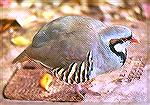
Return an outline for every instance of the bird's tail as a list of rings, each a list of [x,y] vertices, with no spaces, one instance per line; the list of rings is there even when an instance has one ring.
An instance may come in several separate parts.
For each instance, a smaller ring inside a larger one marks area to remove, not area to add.
[[[25,50],[11,62],[14,63],[12,64],[19,62],[21,63],[29,59],[28,55],[26,54]]]

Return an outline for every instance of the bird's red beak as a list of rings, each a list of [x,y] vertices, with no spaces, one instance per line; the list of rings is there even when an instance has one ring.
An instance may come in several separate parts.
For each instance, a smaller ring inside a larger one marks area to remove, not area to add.
[[[136,39],[133,37],[132,36],[131,43],[135,44],[139,44],[140,42]]]

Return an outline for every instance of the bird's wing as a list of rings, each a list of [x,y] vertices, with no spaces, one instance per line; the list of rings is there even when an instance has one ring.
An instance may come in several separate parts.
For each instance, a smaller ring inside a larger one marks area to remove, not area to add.
[[[80,62],[85,59],[87,54],[90,49],[91,51],[91,45],[92,45],[94,41],[98,41],[98,32],[104,28],[105,26],[104,24],[97,20],[95,20],[91,18],[75,16],[69,16],[67,17],[59,18],[47,24],[39,30],[37,34],[34,37],[32,43],[32,45],[25,50],[25,52],[29,57],[40,61],[46,65],[53,67],[60,67],[65,65],[66,67],[72,63],[73,62]]]
[[[90,49],[90,44],[91,44],[90,40],[87,39],[85,40],[82,35],[79,40],[78,37],[74,34],[77,34],[79,33],[75,31],[72,33],[67,33],[67,35],[71,35],[69,37],[64,35],[62,35],[66,33],[61,33],[61,36],[63,36],[63,38],[57,38],[53,40],[49,40],[41,43],[43,44],[35,48],[34,43],[32,47],[30,47],[24,51],[29,55],[29,57],[34,59],[37,60],[41,61],[42,63],[46,65],[54,68],[59,67],[68,67],[71,63],[76,62],[76,63],[81,62],[85,59],[87,54]],[[83,33],[81,32],[80,32],[81,34]],[[36,39],[39,40],[41,39]],[[75,35],[72,35],[73,34]],[[88,42],[90,43],[87,43]]]

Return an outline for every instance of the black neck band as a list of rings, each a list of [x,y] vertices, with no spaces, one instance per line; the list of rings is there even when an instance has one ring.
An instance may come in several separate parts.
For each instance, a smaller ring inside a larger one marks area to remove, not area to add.
[[[123,52],[117,52],[114,47],[115,45],[119,43],[123,43],[124,42],[120,40],[115,43],[113,44],[109,43],[111,44],[109,44],[110,50],[114,53],[119,57],[121,58],[123,65],[125,63],[127,54],[127,50],[125,48],[126,53],[125,51],[125,55]]]

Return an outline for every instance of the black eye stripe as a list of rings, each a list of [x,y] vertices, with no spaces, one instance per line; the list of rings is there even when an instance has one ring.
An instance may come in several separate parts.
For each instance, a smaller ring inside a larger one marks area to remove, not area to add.
[[[132,36],[130,36],[126,38],[121,38],[122,41],[127,41],[132,39]]]
[[[121,44],[132,39],[132,36],[129,36],[129,37],[117,39],[111,39],[110,42],[111,45],[115,45],[119,43]]]
[[[131,40],[131,38],[129,37],[127,38],[122,38],[121,40],[124,42]]]

